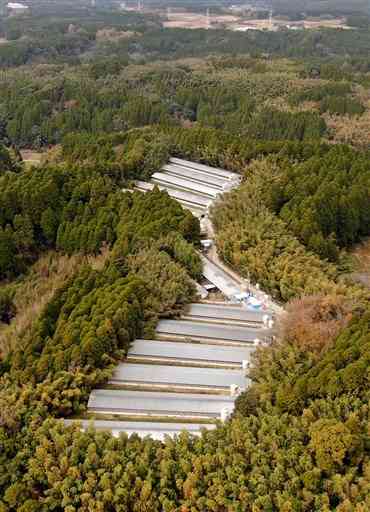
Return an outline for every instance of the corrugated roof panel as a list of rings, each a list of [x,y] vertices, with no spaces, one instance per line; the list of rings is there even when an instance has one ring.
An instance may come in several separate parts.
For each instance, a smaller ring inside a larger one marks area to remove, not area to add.
[[[230,183],[228,179],[216,176],[210,174],[196,169],[192,169],[173,164],[168,164],[162,167],[161,171],[181,177],[188,178],[201,183],[215,187],[221,191]]]
[[[213,199],[218,195],[218,191],[210,187],[205,185],[197,184],[189,180],[183,178],[179,178],[165,173],[157,172],[152,175],[152,181],[155,183],[159,183],[164,186],[172,188],[175,187],[180,190],[188,191],[194,193],[198,195],[202,195]]]
[[[204,304],[191,304],[186,313],[192,316],[202,318],[213,318],[218,320],[223,319],[237,320],[243,322],[256,322],[262,323],[265,312],[248,310],[243,307],[228,307]]]
[[[247,385],[243,370],[238,370],[207,368],[202,369],[200,368],[174,366],[143,364],[133,364],[121,363],[116,369],[109,383],[123,383],[127,382],[134,383],[153,383],[162,384],[207,387],[229,387],[234,384],[243,388]]]
[[[189,161],[177,158],[170,158],[170,162],[176,164],[191,168],[196,169],[202,170],[221,177],[225,177],[232,180],[240,180],[240,176],[236,173],[219,168],[213,167],[207,165]]]
[[[203,415],[212,415],[219,416],[223,408],[233,408],[233,400],[225,395],[219,395],[207,396],[191,394],[175,393],[144,392],[124,390],[96,390],[91,393],[88,404],[89,410],[104,412],[104,410],[112,412],[125,413],[154,413],[158,414],[171,413],[186,414],[193,413]]]
[[[153,190],[155,186],[158,186],[159,190],[165,190],[172,197],[180,201],[184,201],[197,207],[203,207],[204,209],[211,204],[211,199],[206,198],[190,192],[176,190],[174,189],[167,189],[165,186],[152,183],[137,181],[136,185],[139,189],[148,190]]]
[[[227,325],[184,320],[160,320],[157,327],[157,333],[159,334],[180,335],[186,337],[190,337],[220,340],[234,341],[239,342],[251,342],[256,338],[261,337],[261,331],[257,328],[249,328],[241,326]]]
[[[209,345],[201,343],[188,343],[168,341],[144,340],[136,340],[133,344],[129,351],[129,356],[148,356],[159,357],[176,358],[180,360],[193,360],[209,362],[241,363],[244,360],[249,359],[250,355],[254,350],[254,347],[249,347]]]

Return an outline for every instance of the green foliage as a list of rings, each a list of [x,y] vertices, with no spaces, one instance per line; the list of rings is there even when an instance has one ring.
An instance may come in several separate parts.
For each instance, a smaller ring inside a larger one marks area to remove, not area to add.
[[[358,101],[350,98],[332,97],[323,99],[320,104],[320,112],[329,112],[330,114],[343,115],[351,115],[349,116],[359,115],[363,114],[365,110],[364,106]]]
[[[272,140],[264,141],[249,139],[237,134],[231,134],[223,130],[200,127],[189,129],[177,127],[173,128],[162,128],[164,132],[170,140],[171,154],[181,157],[228,169],[243,174],[252,160],[269,155],[278,155],[282,158],[286,157],[290,160],[304,161],[311,156],[324,154],[328,148],[325,144],[308,141],[302,142],[297,140],[281,141]],[[146,129],[146,133],[154,134],[155,130]]]
[[[360,400],[345,394],[339,399],[315,400],[301,412],[294,415],[282,411],[265,400],[265,410],[261,409],[254,415],[244,418],[239,416],[196,439],[184,433],[174,440],[168,439],[163,443],[147,438],[143,440],[134,435],[129,437],[122,433],[118,439],[105,432],[98,432],[91,428],[85,432],[80,431],[78,425],[68,427],[51,419],[35,422],[33,427],[19,431],[13,422],[13,438],[9,437],[9,431],[2,428],[2,438],[10,464],[2,464],[3,503],[11,509],[27,506],[41,507],[88,508],[95,511],[111,507],[122,510],[213,510],[218,512],[226,508],[233,512],[253,510],[298,510],[305,512],[316,510],[366,510],[368,506],[369,474],[369,453],[367,441],[367,427],[369,419],[368,392]],[[296,367],[291,368],[291,379],[295,378]],[[24,449],[17,453],[14,441]],[[277,376],[274,381],[278,387]]]
[[[128,258],[129,276],[134,276],[142,280],[146,283],[146,292],[143,300],[147,323],[146,328],[148,334],[154,334],[154,330],[150,329],[155,326],[158,316],[167,316],[173,314],[179,313],[188,302],[195,297],[195,286],[190,282],[186,270],[178,263],[172,260],[168,253],[153,248],[151,249],[143,249],[136,254]]]
[[[12,172],[19,170],[19,168],[16,163],[7,149],[7,148],[0,144],[0,176],[6,172],[9,171],[14,171]]]
[[[140,193],[123,195],[115,181],[123,181],[117,169],[113,169],[100,173],[96,170],[55,168],[46,167],[23,172],[19,174],[9,173],[0,178],[1,183],[0,200],[1,207],[0,220],[0,278],[9,277],[19,274],[43,251],[48,248],[56,248],[68,254],[80,253],[97,254],[103,246],[112,246],[117,238],[117,230],[123,232],[122,237],[128,236],[137,240],[151,238],[177,230],[189,241],[199,242],[199,224],[190,213],[184,211],[179,204],[169,198],[166,193],[154,192],[145,196]],[[154,151],[142,164],[144,174],[153,164],[151,158],[157,158]],[[114,175],[114,182],[106,173]],[[126,214],[130,216],[131,221],[127,222]],[[123,175],[131,171],[126,168]]]
[[[366,510],[369,503],[369,449],[368,445],[369,399],[369,312],[364,309],[319,359],[286,343],[260,349],[250,375],[254,383],[246,395],[240,398],[235,418],[196,439],[187,434],[160,442],[122,434],[119,438],[91,429],[82,433],[78,426],[68,426],[50,417],[82,412],[90,389],[107,379],[116,359],[126,351],[132,338],[143,333],[151,334],[157,316],[178,313],[180,305],[192,299],[194,290],[184,269],[196,276],[199,271],[199,261],[185,238],[197,242],[199,238],[199,225],[163,192],[156,190],[147,194],[121,193],[119,216],[112,256],[102,270],[82,269],[54,296],[30,333],[24,335],[17,348],[1,365],[0,396],[0,482],[1,506],[6,510],[38,510],[48,508],[103,510],[109,508],[124,510],[230,510],[234,512],[253,510],[327,510]],[[287,231],[286,225],[263,204],[276,205],[265,188],[276,181],[280,168],[275,164],[272,174],[260,174],[266,179],[261,187],[256,173],[216,211],[216,228],[229,229],[230,247],[238,243],[242,252],[253,243],[256,249],[255,263],[268,253],[270,259],[266,266],[266,284],[289,296],[311,288],[334,288],[335,269],[310,253]],[[298,144],[270,146],[284,161],[286,152],[296,155],[327,153],[322,147],[302,149]],[[189,139],[179,131],[174,141],[179,151],[190,151],[190,141],[211,133],[221,148],[221,137],[217,131],[200,130]],[[205,141],[195,149],[205,156],[209,147]],[[233,156],[251,154],[236,144]]]
[[[16,314],[16,308],[13,301],[13,294],[10,289],[4,288],[0,288],[0,323],[5,323],[9,324],[11,320]]]
[[[370,509],[369,392],[369,326],[368,293],[341,280],[337,267],[324,259],[337,261],[339,252],[369,234],[369,154],[320,143],[327,130],[321,114],[360,115],[364,107],[352,96],[354,83],[367,83],[369,32],[345,30],[254,32],[162,30],[156,17],[91,9],[64,1],[33,8],[32,16],[3,20],[1,30],[12,42],[0,45],[0,64],[7,67],[38,61],[44,65],[3,72],[0,82],[0,140],[7,144],[38,148],[61,142],[62,165],[22,170],[4,147],[0,146],[0,280],[24,274],[43,251],[54,249],[70,254],[108,254],[103,268],[87,263],[56,291],[30,329],[21,330],[0,363],[0,512],[59,510],[181,512],[313,511],[364,512]],[[342,296],[357,309],[352,322],[319,353],[284,340],[258,350],[250,375],[253,385],[238,400],[235,418],[196,439],[185,433],[163,442],[79,429],[52,418],[83,413],[91,389],[105,382],[136,336],[152,336],[158,317],[178,315],[184,305],[195,298],[193,280],[201,275],[201,261],[193,246],[200,242],[200,223],[164,192],[121,192],[133,179],[147,179],[173,155],[237,171],[247,178],[240,188],[221,199],[213,211],[219,253],[228,263],[282,301],[314,293]],[[11,322],[15,312],[11,284],[0,287],[0,322]],[[151,64],[155,58],[204,57],[214,55],[203,64]],[[98,30],[131,31],[127,38],[102,42]],[[305,57],[301,63],[278,63],[273,58],[245,56],[246,50],[252,55]],[[302,101],[319,101],[321,112],[297,112]],[[317,87],[299,81],[299,77],[321,79]],[[289,113],[278,110],[288,98],[293,108]],[[149,65],[127,66],[132,60]]]
[[[90,10],[82,5],[53,4],[39,6],[34,4],[29,15],[18,17],[9,17],[2,21],[2,33],[10,43],[1,45],[0,52],[0,60],[1,66],[15,66],[34,61],[54,61],[74,63],[83,52],[94,50],[98,42],[97,32],[107,27],[118,31],[134,30],[140,32],[146,29],[146,25],[159,26],[155,16],[144,16],[139,13],[119,12],[113,12],[109,10]]]
[[[14,354],[10,355],[10,373],[16,382],[43,381],[48,375],[77,368],[102,368],[109,365],[117,355],[119,350],[127,351],[130,342],[139,335],[142,325],[142,292],[139,282],[122,278],[114,280],[104,272],[100,274],[87,268],[82,270],[77,276],[56,294],[39,319],[31,333],[27,333]]]
[[[370,25],[370,17],[367,12],[367,14],[361,14],[363,15],[356,14],[348,15],[346,21],[349,26],[362,29],[369,29]]]
[[[270,190],[270,195],[274,197],[275,205],[274,211],[286,222],[295,235],[311,249],[323,257],[335,260],[337,253],[336,246],[341,248],[350,246],[369,234],[370,170],[368,157],[366,153],[357,152],[345,147],[335,146],[323,156],[314,156],[303,163],[294,165],[282,164],[280,178]]]
[[[187,275],[199,276],[201,266],[199,258],[190,242],[199,243],[200,234],[199,221],[163,192],[157,189],[147,194],[122,192],[106,177],[95,174],[95,181],[89,174],[44,168],[17,176],[14,189],[20,194],[38,179],[39,188],[45,179],[47,186],[43,192],[49,195],[35,197],[35,202],[20,203],[28,212],[14,217],[13,246],[1,246],[4,257],[14,258],[17,240],[22,244],[22,256],[36,242],[33,236],[34,231],[40,232],[38,221],[51,241],[68,253],[98,253],[103,244],[113,248],[113,257],[101,272],[88,267],[80,271],[55,294],[31,331],[23,334],[15,348],[2,363],[2,372],[9,372],[15,382],[41,382],[52,375],[56,378],[60,373],[81,369],[85,373],[106,368],[127,351],[130,342],[141,334],[145,321],[147,332],[154,328],[158,316],[177,313],[194,296],[195,290]],[[4,315],[10,314],[11,305],[4,297]],[[60,202],[57,234],[55,212]],[[43,198],[49,208],[40,211]],[[8,214],[13,213],[9,204]],[[34,225],[30,220],[31,213]]]
[[[290,0],[276,0],[274,7],[279,14],[297,13],[301,13],[303,12],[310,16],[341,16],[347,14],[358,13],[364,15],[368,10],[368,6],[366,0],[353,0],[350,4],[344,0],[313,0],[308,4],[303,0],[292,1]]]
[[[361,237],[368,234],[369,175],[366,157],[347,148],[336,147],[322,155],[309,158],[304,162],[291,164],[285,159],[268,159],[251,167],[245,183],[237,190],[225,196],[213,209],[213,220],[217,234],[217,246],[223,258],[246,277],[250,278],[276,297],[285,301],[306,294],[335,291],[346,288],[338,279],[338,272],[334,266],[324,261],[306,249],[305,245],[323,257],[335,260],[338,252],[336,244],[340,247],[349,246]],[[354,288],[348,288],[348,292],[358,295]]]
[[[200,238],[200,227],[199,223],[195,217],[189,215],[188,211],[186,216],[180,224],[179,231],[187,234],[185,238],[178,233],[173,232],[166,236],[159,239],[157,245],[159,250],[164,251],[172,257],[176,261],[186,268],[190,275],[195,279],[200,279],[202,275],[202,263],[198,255],[186,239],[190,240],[198,245]]]
[[[257,31],[253,33],[249,31],[241,33],[224,30],[215,30],[211,32],[199,29],[190,31],[186,29],[174,29],[170,30],[158,30],[148,31],[140,41],[143,56],[149,53],[167,58],[179,58],[191,56],[202,56],[215,54],[222,55],[232,55],[244,53],[247,47],[251,55],[266,53],[289,57],[309,57],[313,58],[351,55],[366,55],[369,48],[369,35],[367,31],[324,29],[317,31],[277,31],[272,33],[267,31]]]
[[[220,129],[236,135],[262,140],[301,140],[318,139],[326,134],[326,126],[322,112],[353,115],[362,113],[364,107],[355,95],[358,82],[366,85],[368,68],[365,59],[358,56],[339,59],[336,66],[322,59],[312,61],[305,58],[301,66],[297,62],[245,56],[245,47],[241,47],[239,56],[210,57],[200,65],[197,61],[186,67],[180,62],[165,64],[149,64],[125,67],[116,55],[92,57],[88,64],[65,67],[56,64],[38,67],[28,66],[34,73],[26,74],[14,70],[7,73],[0,79],[0,140],[22,147],[45,148],[54,144],[63,143],[63,156],[74,163],[73,157],[85,162],[111,166],[117,158],[117,147],[113,143],[115,138],[103,134],[116,134],[119,140],[123,131],[155,124],[167,128],[193,124]],[[296,108],[304,100],[320,101],[321,111],[285,111],[286,99]],[[296,82],[297,72],[303,76],[322,78],[318,85]],[[134,41],[130,38],[125,42],[131,47],[141,47],[148,32]],[[142,142],[137,141],[136,154],[142,150]],[[237,33],[228,32],[228,38]]]
[[[10,277],[20,272],[23,266],[15,259],[16,249],[13,235],[13,231],[8,227],[4,229],[0,227],[0,279]]]
[[[215,211],[214,218],[217,227],[221,232],[218,237],[225,258],[238,267],[248,267],[246,260],[242,264],[242,259],[247,257],[239,247],[244,247],[251,251],[250,258],[257,258],[250,271],[256,279],[268,272],[270,257],[283,253],[287,250],[293,254],[299,249],[293,235],[311,251],[317,253],[320,257],[334,262],[338,261],[340,249],[350,247],[364,237],[368,236],[370,222],[368,205],[370,201],[369,167],[367,154],[342,146],[334,146],[329,150],[321,149],[301,162],[290,162],[280,154],[276,157],[271,157],[250,167],[245,185],[225,199]],[[257,257],[258,251],[252,256],[255,244],[260,244],[264,238],[269,241],[263,256]],[[238,238],[246,238],[244,244],[237,242]],[[276,240],[274,247],[271,246],[272,240]],[[238,235],[231,232],[236,228]],[[248,227],[241,227],[248,222]],[[259,264],[260,270],[255,270]],[[255,227],[253,220],[256,216]]]
[[[369,382],[368,366],[369,362],[370,324],[369,310],[367,306],[360,314],[356,314],[352,321],[339,335],[336,340],[320,358],[314,357],[311,352],[300,349],[292,344],[283,341],[272,347],[260,350],[257,354],[257,360],[252,371],[251,376],[255,384],[252,394],[248,392],[241,410],[245,410],[253,405],[254,412],[260,407],[264,408],[264,399],[273,404],[280,410],[296,414],[302,413],[314,400],[339,400],[344,396],[352,397],[353,402],[364,399],[368,390]],[[291,369],[294,373],[292,377]]]
[[[117,184],[124,185],[128,179],[147,179],[164,164],[168,161],[169,156],[170,144],[168,136],[151,128],[147,130],[130,130],[123,134],[94,136],[84,132],[63,137],[62,148],[63,158],[70,164],[76,163],[98,167],[99,171],[110,176]]]
[[[94,61],[91,65],[89,70],[90,76],[94,79],[104,78],[108,75],[113,76],[117,76],[121,72],[124,67],[128,65],[128,58],[112,57],[110,58],[105,58]]]
[[[127,193],[124,198],[126,207],[129,211],[129,215],[127,219],[124,215],[117,228],[118,238],[117,248],[125,247],[127,251],[132,251],[141,247],[143,243],[147,243],[152,240],[155,240],[176,231],[186,240],[199,243],[200,234],[199,221],[191,218],[189,223],[189,212],[185,212],[179,203],[170,198],[165,191],[161,191],[156,187],[151,193],[143,194],[139,192]]]
[[[114,158],[114,150],[111,142],[102,136],[99,137],[91,135],[86,132],[80,132],[78,133],[70,133],[63,138],[62,145],[62,155],[64,159],[71,162],[75,161],[84,162],[91,162],[92,160],[98,164],[103,161],[105,164]]]
[[[278,299],[286,301],[303,294],[309,294],[332,289],[337,275],[334,267],[324,262],[317,256],[307,251],[303,245],[289,232],[286,224],[277,218],[264,207],[259,207],[258,211],[249,203],[251,196],[243,190],[230,195],[226,201],[217,207],[213,215],[213,219],[217,232],[216,238],[218,250],[225,261],[241,272],[243,276],[251,278],[252,282],[259,283],[262,288]]]
[[[9,173],[0,178],[1,183],[0,200],[1,207],[0,218],[0,236],[2,240],[0,256],[0,278],[12,276],[24,271],[27,265],[34,260],[41,251],[55,246],[69,253],[78,252],[97,253],[104,242],[110,245],[114,240],[114,229],[118,219],[118,199],[115,195],[113,183],[106,177],[86,171],[77,172],[56,168],[41,168],[23,172],[19,174]]]
[[[267,71],[267,66],[261,60],[247,56],[241,55],[239,56],[228,56],[216,58],[212,58],[211,61],[212,66],[217,70],[232,69],[246,69],[258,73],[262,73]]]
[[[35,61],[64,62],[73,63],[82,55],[87,52],[100,58],[122,55],[124,60],[128,58],[145,60],[177,58],[212,55],[227,55],[231,59],[236,55],[247,51],[253,55],[264,53],[276,55],[299,57],[306,56],[316,58],[337,55],[343,56],[360,54],[366,55],[369,45],[369,35],[367,31],[322,29],[308,34],[304,31],[280,31],[269,33],[262,31],[241,33],[218,29],[211,32],[199,29],[190,32],[185,29],[162,29],[160,20],[154,15],[137,13],[100,10],[90,10],[83,6],[76,7],[69,5],[55,12],[55,3],[50,13],[43,4],[42,9],[32,5],[31,16],[8,18],[3,22],[2,32],[8,40],[8,44],[2,44],[0,48],[0,62],[2,66],[16,66]],[[120,32],[130,31],[133,35],[128,41],[123,38],[101,41],[97,35],[99,30],[108,28]],[[340,9],[347,15],[357,11],[352,8]],[[295,14],[302,16],[305,6],[298,11],[296,6]],[[240,61],[239,65],[250,67],[250,62]],[[362,22],[367,19],[364,15]]]
[[[345,96],[351,92],[351,85],[347,82],[330,82],[323,85],[318,86],[311,88],[305,88],[291,95],[289,99],[291,104],[296,105],[302,102],[307,101],[319,101],[333,97],[341,97]]]
[[[368,368],[369,364],[370,318],[368,310],[360,318],[356,318],[339,336],[333,348],[326,352],[319,363],[298,379],[292,390],[292,394],[296,395],[296,400],[311,398],[323,398],[329,392],[332,397],[336,397],[342,394],[348,393],[361,398],[368,388],[369,382]]]
[[[326,133],[326,126],[325,122],[318,114],[310,112],[304,112],[294,113],[266,110],[254,115],[247,131],[252,138],[266,140],[280,140],[285,139],[292,140],[319,139]]]

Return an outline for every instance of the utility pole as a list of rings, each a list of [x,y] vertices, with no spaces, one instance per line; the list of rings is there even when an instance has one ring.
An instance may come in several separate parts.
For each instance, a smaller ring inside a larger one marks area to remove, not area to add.
[[[211,25],[210,16],[210,8],[207,8],[206,15],[206,28],[209,29]]]
[[[269,15],[269,30],[272,30],[273,26],[273,15],[272,4],[271,7]]]
[[[303,2],[303,6],[304,12],[302,14],[303,18],[303,22],[306,19],[307,15],[307,0],[304,0]]]
[[[167,20],[170,21],[170,11],[171,9],[168,5],[167,10]]]

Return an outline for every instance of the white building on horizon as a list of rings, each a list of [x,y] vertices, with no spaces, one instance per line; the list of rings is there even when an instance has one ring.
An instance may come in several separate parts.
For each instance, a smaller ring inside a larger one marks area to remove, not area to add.
[[[10,15],[15,14],[21,14],[26,12],[29,10],[29,6],[26,5],[18,2],[9,2],[6,6],[6,8],[8,12]]]

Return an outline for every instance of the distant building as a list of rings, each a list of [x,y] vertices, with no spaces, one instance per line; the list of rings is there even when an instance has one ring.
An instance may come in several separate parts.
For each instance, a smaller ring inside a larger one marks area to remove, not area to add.
[[[6,7],[9,15],[14,15],[26,13],[29,9],[29,8],[27,5],[15,2],[9,2]]]

